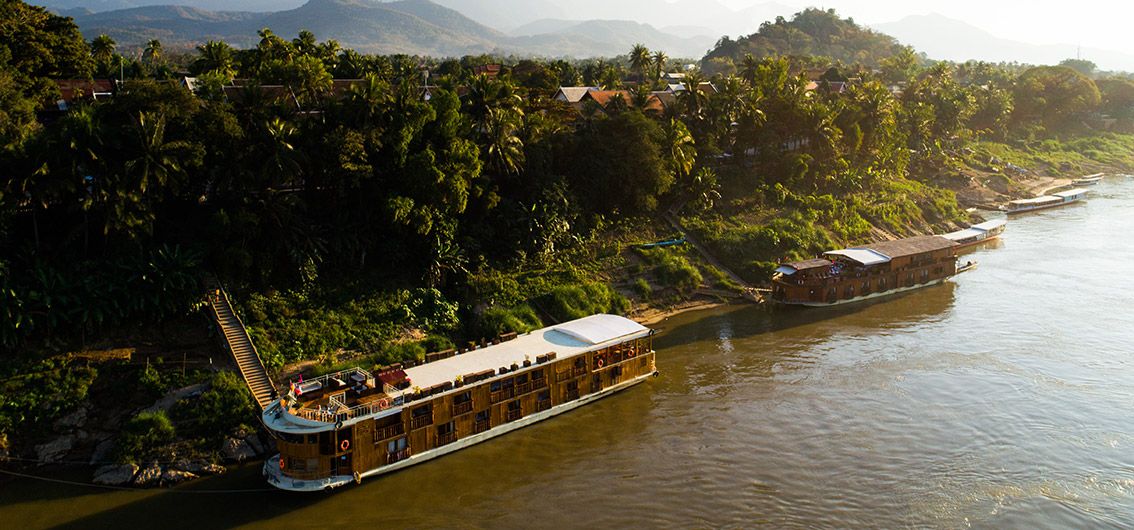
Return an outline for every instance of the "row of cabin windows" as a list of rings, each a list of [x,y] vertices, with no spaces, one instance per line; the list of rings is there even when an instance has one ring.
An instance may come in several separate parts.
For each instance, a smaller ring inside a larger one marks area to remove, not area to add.
[[[492,382],[490,386],[490,392],[498,392],[510,389],[516,386],[525,384],[529,382],[538,382],[544,380],[545,376],[544,370],[537,370],[532,372],[519,375],[515,377]],[[585,364],[585,360],[580,359]],[[578,361],[575,362],[578,366]]]

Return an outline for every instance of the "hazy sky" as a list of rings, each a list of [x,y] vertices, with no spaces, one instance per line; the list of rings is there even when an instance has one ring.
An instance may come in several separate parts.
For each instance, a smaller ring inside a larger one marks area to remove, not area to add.
[[[867,24],[894,21],[909,15],[920,15],[934,12],[953,18],[960,19],[1000,37],[1037,44],[1072,44],[1134,53],[1134,32],[1131,25],[1134,21],[1134,1],[1128,0],[1041,0],[1035,1],[1013,0],[776,0],[781,3],[798,7],[817,6],[836,9],[844,16],[853,16],[856,21]],[[721,0],[725,4],[736,7],[765,3],[769,0]]]

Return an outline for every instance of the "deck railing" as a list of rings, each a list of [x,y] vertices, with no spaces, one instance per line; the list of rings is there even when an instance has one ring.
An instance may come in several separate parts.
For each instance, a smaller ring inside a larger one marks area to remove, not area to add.
[[[399,423],[375,430],[375,442],[382,441],[403,435],[405,433],[404,424]]]
[[[472,411],[473,405],[473,401],[467,401],[463,403],[458,403],[453,405],[453,410],[452,414],[455,416],[466,414]]]

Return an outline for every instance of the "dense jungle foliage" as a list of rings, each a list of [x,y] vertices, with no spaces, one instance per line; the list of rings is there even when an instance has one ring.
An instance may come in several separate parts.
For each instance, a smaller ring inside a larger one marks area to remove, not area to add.
[[[523,60],[506,65],[498,77],[475,73],[492,57],[452,59],[362,55],[304,32],[289,40],[264,28],[257,48],[239,50],[210,41],[188,56],[167,56],[156,39],[136,58],[121,54],[108,36],[82,36],[70,21],[16,0],[2,0],[0,15],[0,348],[21,358],[74,349],[113,333],[168,321],[198,308],[203,277],[214,276],[233,290],[269,367],[312,358],[331,368],[345,351],[381,364],[480,337],[601,311],[625,312],[629,297],[650,302],[663,287],[682,297],[701,285],[729,287],[730,281],[694,266],[684,253],[624,252],[629,246],[671,234],[664,216],[673,215],[750,282],[766,281],[775,261],[875,238],[877,228],[899,235],[934,229],[966,219],[953,193],[934,184],[933,176],[956,169],[966,148],[1012,156],[1044,156],[1071,142],[1089,142],[1099,158],[1129,161],[1129,137],[1099,130],[1134,131],[1134,83],[1124,79],[1097,79],[1072,67],[934,63],[829,11],[811,10],[766,24],[751,37],[721,42],[663,106],[664,74],[683,67],[642,46],[611,60]],[[121,77],[114,96],[56,111],[57,78]],[[603,107],[591,103],[578,109],[553,98],[560,85],[626,90]],[[139,419],[142,431],[165,433],[163,418]],[[180,80],[180,71],[196,79],[192,90]]]

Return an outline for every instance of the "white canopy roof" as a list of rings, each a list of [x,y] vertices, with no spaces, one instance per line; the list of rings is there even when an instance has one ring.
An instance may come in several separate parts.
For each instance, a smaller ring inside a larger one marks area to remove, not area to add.
[[[1084,195],[1090,191],[1085,189],[1079,188],[1074,189],[1056,193],[1054,195],[1061,198],[1071,198],[1077,196]]]
[[[979,229],[974,227],[947,234],[941,236],[954,241],[961,241],[969,238],[978,237],[988,231]]]
[[[995,219],[989,221],[972,226],[971,228],[984,231],[990,231],[1005,226],[1007,223],[1007,221],[1003,219]]]
[[[625,318],[613,315],[598,314],[556,326],[552,329],[592,345],[599,344],[647,330],[644,326]]]
[[[890,257],[869,249],[853,248],[855,249],[849,249],[833,251],[824,254],[828,256],[841,256],[857,262],[865,266],[887,263],[891,261]]]

